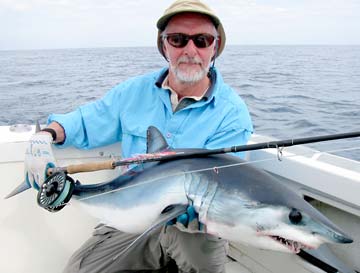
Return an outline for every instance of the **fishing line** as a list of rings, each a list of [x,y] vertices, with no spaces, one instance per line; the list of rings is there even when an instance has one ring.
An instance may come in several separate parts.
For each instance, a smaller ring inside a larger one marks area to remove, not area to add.
[[[278,160],[276,152],[272,155],[276,158],[269,158],[242,162],[220,166],[216,166],[202,169],[193,170],[189,171],[179,172],[172,174],[159,177],[142,182],[135,184],[137,185],[132,185],[126,186],[116,189],[102,193],[97,194],[87,197],[76,199],[76,201],[82,201],[87,200],[108,194],[135,187],[153,183],[158,180],[176,176],[197,173],[199,172],[212,171],[228,168],[242,166],[240,165],[254,164],[266,162],[271,161]],[[289,151],[283,150],[284,155],[281,157],[286,159],[289,158],[301,157],[306,156],[311,156],[307,159],[315,160],[316,161],[322,154],[338,152],[360,150],[360,146],[358,147],[354,147],[342,149],[336,149],[324,151],[311,150],[311,151],[299,154],[293,154]],[[70,202],[64,204],[69,205],[72,203]]]

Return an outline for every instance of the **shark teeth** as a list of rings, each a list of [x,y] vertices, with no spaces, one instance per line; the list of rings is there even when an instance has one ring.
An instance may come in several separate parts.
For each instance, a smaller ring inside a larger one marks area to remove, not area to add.
[[[285,246],[286,247],[292,252],[297,254],[298,253],[299,253],[302,248],[313,249],[313,247],[308,246],[296,241],[291,240],[278,236],[270,235],[269,237]]]

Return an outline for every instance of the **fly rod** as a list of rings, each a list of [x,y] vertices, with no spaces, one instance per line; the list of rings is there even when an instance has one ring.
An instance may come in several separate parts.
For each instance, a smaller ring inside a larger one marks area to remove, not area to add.
[[[53,173],[62,171],[71,174],[82,172],[87,172],[110,169],[113,169],[119,166],[134,164],[139,164],[157,161],[168,161],[187,158],[204,157],[210,155],[241,152],[274,148],[280,148],[292,146],[312,143],[329,141],[343,139],[360,137],[360,131],[319,136],[284,140],[265,142],[245,145],[233,146],[226,148],[210,149],[206,149],[195,151],[184,152],[171,150],[155,153],[143,154],[117,161],[113,160],[72,165],[61,167],[49,168],[47,171],[50,176]]]

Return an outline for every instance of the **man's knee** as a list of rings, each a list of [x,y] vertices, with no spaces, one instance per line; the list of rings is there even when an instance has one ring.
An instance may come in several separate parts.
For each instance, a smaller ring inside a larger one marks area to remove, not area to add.
[[[224,266],[228,249],[228,245],[227,241],[211,235],[202,233],[191,233],[183,232],[170,225],[162,235],[161,243],[164,250],[169,256],[175,260],[180,270],[186,272],[224,272]]]

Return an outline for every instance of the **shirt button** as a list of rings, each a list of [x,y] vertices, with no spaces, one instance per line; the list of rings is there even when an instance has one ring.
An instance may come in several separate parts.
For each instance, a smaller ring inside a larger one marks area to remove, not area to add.
[[[171,138],[172,135],[169,131],[166,135],[167,138]]]

